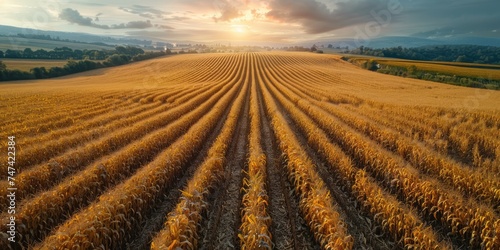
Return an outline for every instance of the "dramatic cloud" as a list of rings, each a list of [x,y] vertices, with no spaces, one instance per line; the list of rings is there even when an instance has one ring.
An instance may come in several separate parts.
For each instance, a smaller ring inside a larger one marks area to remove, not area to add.
[[[143,29],[153,27],[152,23],[149,20],[145,21],[133,21],[126,23],[117,24],[109,25],[104,25],[93,22],[92,18],[87,17],[83,17],[77,10],[67,8],[63,9],[59,15],[59,19],[60,18],[74,24],[77,24],[83,26],[87,26],[102,29]]]
[[[136,14],[143,17],[152,19],[157,18],[163,18],[163,15],[168,14],[170,13],[166,12],[147,6],[138,5],[134,5],[131,7],[120,7],[119,9],[132,14]]]
[[[227,22],[232,20],[233,19],[243,16],[243,14],[232,4],[228,1],[226,0],[224,1],[217,1],[215,5],[219,10],[220,8],[221,15],[218,17],[214,16],[213,18],[215,22]]]
[[[413,1],[409,0],[338,0],[334,1],[312,0],[295,1],[291,0],[271,0],[269,4],[269,10],[266,15],[269,20],[284,23],[300,24],[305,32],[311,34],[319,34],[359,25],[363,30],[368,23],[373,22],[387,21],[382,27],[390,26],[387,31],[407,32],[405,35],[414,34],[423,37],[432,37],[464,35],[496,35],[491,31],[500,29],[500,16],[497,12],[500,7],[500,2],[492,0],[444,0],[440,1],[428,0]],[[387,14],[391,7],[397,7],[397,14],[392,13],[389,17],[384,14],[378,15],[383,12]]]
[[[2,17],[2,25],[6,25],[56,31],[75,32],[75,24],[80,25],[78,31],[102,35],[117,35],[144,34],[144,39],[152,39],[151,34],[166,40],[174,39],[204,42],[219,41],[236,43],[240,41],[255,44],[261,41],[270,41],[278,43],[319,43],[352,38],[366,39],[387,36],[415,36],[421,38],[446,38],[477,37],[500,38],[500,16],[497,12],[500,8],[500,0],[313,0],[145,0],[140,2],[129,0],[112,1],[82,0],[54,1],[47,5],[37,4],[32,0],[1,0],[0,16]],[[397,13],[387,16],[390,4],[400,5]]]
[[[271,20],[288,23],[297,23],[301,24],[307,33],[314,34],[326,32],[339,29],[366,22],[373,21],[371,11],[378,11],[384,7],[384,1],[380,0],[357,0],[346,2],[338,2],[335,9],[331,9],[325,4],[317,0],[305,0],[301,1],[287,0],[275,0],[270,3],[271,10],[265,15]]]
[[[84,26],[89,26],[96,27],[93,25],[98,25],[92,22],[92,19],[88,17],[84,17],[80,15],[80,14],[77,10],[69,9],[71,8],[66,8],[65,10],[64,8],[58,17],[71,23],[73,23],[78,24]]]

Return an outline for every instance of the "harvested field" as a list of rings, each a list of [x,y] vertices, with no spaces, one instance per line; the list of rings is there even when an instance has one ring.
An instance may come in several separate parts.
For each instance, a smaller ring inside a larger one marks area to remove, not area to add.
[[[30,72],[30,70],[36,67],[46,67],[44,68],[49,69],[52,67],[62,67],[67,64],[68,60],[49,60],[27,59],[8,59],[2,58],[2,62],[6,65],[8,69],[13,70],[19,70],[23,71]]]

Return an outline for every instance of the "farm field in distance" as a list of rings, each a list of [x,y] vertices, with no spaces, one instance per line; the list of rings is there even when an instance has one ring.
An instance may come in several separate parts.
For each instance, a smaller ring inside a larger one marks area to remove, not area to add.
[[[256,52],[175,55],[51,79],[0,84],[0,149],[5,154],[0,173],[0,203],[9,204],[8,187],[15,187],[15,220],[11,219],[8,206],[0,206],[0,249],[404,249],[500,249],[500,91],[468,88],[371,72],[341,60],[341,56],[300,52]],[[9,225],[13,220],[16,226],[15,242],[9,242]],[[15,160],[7,162],[7,152],[15,151]],[[15,178],[14,183],[7,182],[10,172]]]
[[[44,68],[49,69],[52,67],[62,67],[67,64],[68,60],[54,60],[32,59],[16,59],[2,58],[2,62],[8,67],[6,68],[13,70],[17,69],[23,71],[30,72],[31,69],[37,67],[46,67]]]
[[[480,77],[492,80],[500,80],[500,65],[490,64],[467,63],[455,62],[429,61],[411,60],[391,58],[377,57],[354,55],[348,55],[355,60],[364,61],[371,59],[375,60],[381,64],[394,66],[407,67],[414,65],[418,70],[431,71],[441,73],[449,74],[466,77]]]

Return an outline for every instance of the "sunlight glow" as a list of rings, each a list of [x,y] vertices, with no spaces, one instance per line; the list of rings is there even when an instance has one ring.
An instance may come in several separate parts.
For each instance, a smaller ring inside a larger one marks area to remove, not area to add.
[[[232,30],[237,33],[242,34],[246,32],[247,31],[247,27],[243,25],[232,25]]]

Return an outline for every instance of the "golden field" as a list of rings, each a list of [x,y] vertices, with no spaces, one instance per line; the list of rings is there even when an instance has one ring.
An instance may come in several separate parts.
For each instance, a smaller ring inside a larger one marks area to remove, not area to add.
[[[1,61],[7,66],[7,69],[14,70],[19,70],[23,71],[30,72],[31,69],[37,67],[44,67],[48,70],[52,67],[62,67],[67,64],[68,60],[48,60],[26,59],[7,59],[3,58]]]
[[[500,92],[454,86],[381,74],[361,69],[341,60],[340,56],[295,52],[260,52],[254,53],[200,54],[177,55],[53,79],[0,84],[1,151],[6,152],[14,146],[8,136],[15,136],[15,163],[1,162],[0,203],[8,203],[7,192],[9,171],[15,171],[16,203],[16,243],[10,242],[7,224],[11,221],[7,207],[1,206],[0,249],[218,249],[500,249]]]

